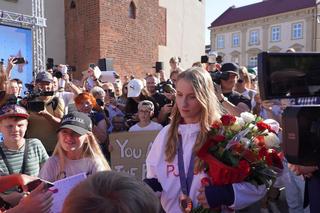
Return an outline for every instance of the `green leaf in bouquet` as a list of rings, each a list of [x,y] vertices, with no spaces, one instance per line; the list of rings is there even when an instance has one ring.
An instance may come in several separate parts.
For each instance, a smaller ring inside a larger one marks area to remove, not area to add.
[[[224,151],[221,159],[224,163],[230,166],[237,166],[239,163],[239,158],[232,154],[230,151],[226,150],[227,151]]]

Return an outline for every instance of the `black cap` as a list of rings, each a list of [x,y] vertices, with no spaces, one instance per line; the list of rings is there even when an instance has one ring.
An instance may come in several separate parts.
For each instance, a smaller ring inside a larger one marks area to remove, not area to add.
[[[70,129],[77,133],[81,135],[83,135],[87,133],[92,131],[92,122],[90,118],[85,114],[81,112],[74,111],[64,116],[60,124],[60,129],[59,127],[58,131],[65,128]]]
[[[39,72],[36,77],[36,82],[47,82],[51,83],[53,82],[53,78],[52,74],[46,71],[42,71],[44,72]]]
[[[221,68],[220,71],[222,72],[226,72],[233,73],[239,75],[239,66],[237,64],[233,63],[224,63]]]

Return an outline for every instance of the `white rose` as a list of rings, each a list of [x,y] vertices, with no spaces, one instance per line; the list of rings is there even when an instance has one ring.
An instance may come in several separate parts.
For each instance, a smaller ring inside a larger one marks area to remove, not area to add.
[[[246,112],[242,112],[240,115],[240,117],[245,121],[243,122],[250,123],[252,122],[255,121],[256,118],[255,115],[251,114],[253,113]]]
[[[279,147],[280,143],[280,140],[277,135],[271,132],[269,133],[265,136],[264,135],[264,139],[266,147],[267,148]]]
[[[229,128],[233,131],[237,131],[236,132],[240,131],[245,124],[244,120],[240,117],[236,117],[236,122]]]

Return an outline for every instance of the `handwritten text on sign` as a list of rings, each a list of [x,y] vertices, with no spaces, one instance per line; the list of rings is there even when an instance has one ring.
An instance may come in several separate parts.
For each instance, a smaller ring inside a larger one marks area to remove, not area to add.
[[[110,134],[110,143],[113,149],[111,153],[111,164],[113,170],[119,172],[126,172],[139,178],[144,179],[146,176],[146,167],[145,162],[147,155],[158,132],[159,131],[144,131],[142,132],[130,132],[114,133]]]

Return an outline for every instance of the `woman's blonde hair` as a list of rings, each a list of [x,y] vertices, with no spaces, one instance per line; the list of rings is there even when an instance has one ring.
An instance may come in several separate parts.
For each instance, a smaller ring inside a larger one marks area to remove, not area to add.
[[[246,88],[251,88],[251,82],[248,70],[247,69],[245,66],[240,66],[239,69],[239,73],[243,75],[243,78],[245,85]]]
[[[201,106],[200,127],[200,131],[193,149],[194,154],[196,154],[204,143],[206,139],[207,133],[212,123],[220,118],[221,112],[219,103],[214,91],[213,83],[211,77],[208,72],[203,69],[199,67],[193,67],[180,73],[177,78],[177,82],[182,79],[190,82],[193,88],[195,95]],[[167,141],[165,149],[166,161],[171,162],[173,161],[176,154],[177,149],[178,137],[178,126],[182,119],[181,115],[178,109],[176,104],[175,104],[172,111],[172,118],[170,126],[168,132],[169,132]],[[195,168],[200,169],[200,164],[199,160],[195,157],[196,163]]]
[[[107,170],[111,170],[111,169],[103,154],[95,137],[92,132],[88,132],[87,134],[86,132],[86,138],[84,143],[82,147],[82,153],[81,158],[90,158],[97,162],[98,164],[103,165],[104,169]],[[58,134],[58,142],[55,147],[53,154],[53,156],[57,156],[59,160],[59,166],[60,172],[63,172],[64,170],[66,154],[60,144],[61,140],[60,131]]]

